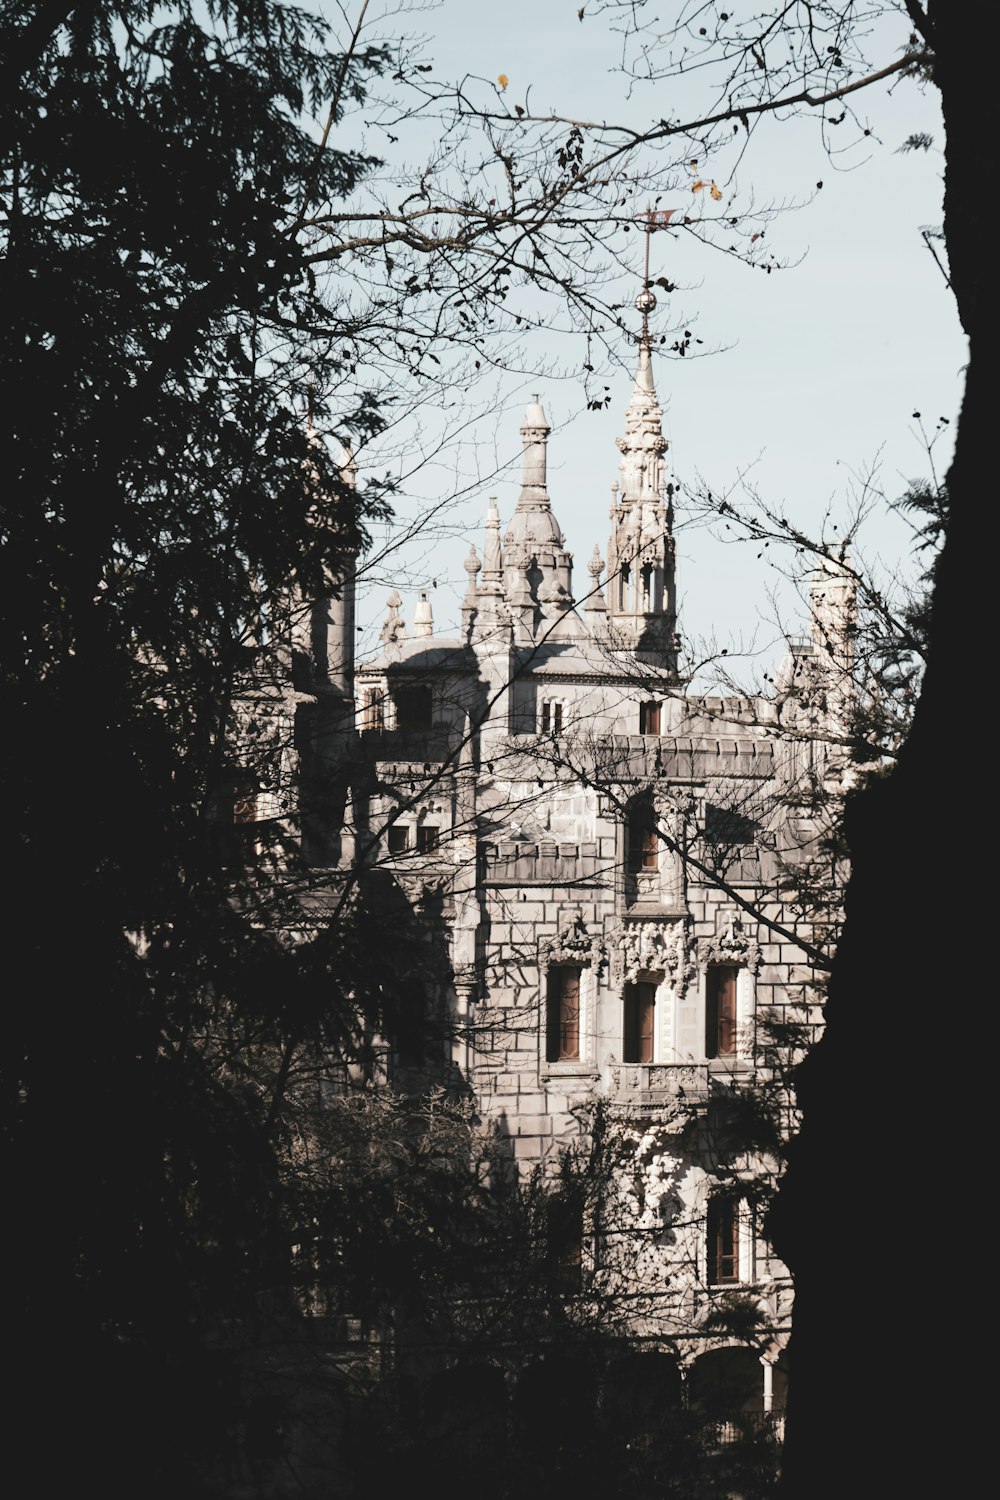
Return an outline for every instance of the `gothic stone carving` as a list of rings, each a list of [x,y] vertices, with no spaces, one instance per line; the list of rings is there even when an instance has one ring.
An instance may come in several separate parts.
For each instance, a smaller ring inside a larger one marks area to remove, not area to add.
[[[684,921],[651,921],[624,925],[610,941],[612,983],[618,985],[634,982],[640,973],[661,972],[670,977],[678,993],[683,991],[695,971],[688,952],[686,925]]]
[[[597,968],[604,956],[603,945],[600,936],[589,933],[581,918],[577,918],[570,927],[549,938],[542,939],[539,944],[539,964],[542,969],[561,964],[592,965]]]
[[[698,959],[703,966],[712,962],[735,963],[746,967],[752,975],[757,973],[761,959],[761,951],[758,943],[748,937],[739,916],[733,912],[726,913],[723,929],[715,938],[703,940],[698,944]]]

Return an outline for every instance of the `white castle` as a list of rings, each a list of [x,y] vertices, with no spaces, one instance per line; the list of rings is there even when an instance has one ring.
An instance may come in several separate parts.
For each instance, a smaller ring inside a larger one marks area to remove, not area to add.
[[[792,1113],[779,1066],[821,1021],[816,960],[837,902],[807,896],[828,864],[814,802],[819,788],[836,797],[844,766],[855,607],[850,572],[827,563],[812,578],[812,636],[791,643],[769,699],[693,696],[679,669],[672,487],[648,338],[643,335],[622,437],[606,564],[595,546],[581,588],[547,489],[548,420],[537,396],[524,413],[522,490],[506,530],[491,500],[481,555],[472,547],[459,635],[436,636],[428,596],[421,595],[408,633],[394,592],[382,633],[383,655],[354,670],[354,579],[345,577],[336,597],[305,608],[293,652],[296,690],[280,700],[305,726],[297,732],[302,838],[314,870],[377,872],[386,890],[419,914],[443,957],[430,994],[423,981],[413,1004],[439,1028],[438,1076],[469,1092],[521,1173],[553,1170],[566,1147],[586,1147],[597,1109],[618,1138],[618,1169],[598,1222],[583,1217],[562,1249],[574,1293],[620,1303],[619,1327],[659,1359],[679,1392],[727,1390],[728,1409],[758,1422],[781,1422],[791,1304],[790,1279],[761,1232],[760,1193],[777,1166],[765,1147],[731,1129],[734,1100],[769,1092],[770,1113]],[[399,1037],[373,1038],[383,1077],[407,1089],[429,1065]],[[756,1318],[755,1342],[735,1337],[722,1314],[735,1303]],[[262,793],[248,817],[278,811]]]

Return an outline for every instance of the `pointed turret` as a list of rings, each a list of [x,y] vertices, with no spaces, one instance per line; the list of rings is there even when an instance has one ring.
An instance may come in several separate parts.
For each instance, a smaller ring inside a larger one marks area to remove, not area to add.
[[[635,382],[625,416],[625,433],[616,440],[620,453],[620,482],[613,488],[612,529],[608,553],[608,630],[613,641],[653,664],[676,671],[676,610],[672,524],[673,514],[666,474],[667,441],[662,432],[662,412],[655,390],[646,317],[656,301],[647,288],[636,301],[644,317]]]
[[[515,512],[505,537],[503,555],[505,592],[524,635],[530,640],[547,625],[561,617],[572,605],[572,554],[566,550],[565,539],[552,511],[547,486],[547,438],[551,429],[537,394],[527,408],[521,431],[523,446],[522,486]]]
[[[505,646],[509,643],[511,618],[504,591],[504,561],[500,540],[500,519],[496,498],[490,496],[481,569],[475,596],[475,611],[471,619],[472,639],[478,641],[502,639]],[[474,572],[470,578],[470,589],[474,576]]]

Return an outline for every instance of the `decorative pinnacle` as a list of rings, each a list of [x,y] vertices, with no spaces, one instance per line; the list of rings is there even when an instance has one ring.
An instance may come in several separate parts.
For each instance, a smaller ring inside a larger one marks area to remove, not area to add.
[[[642,332],[641,337],[643,342],[648,342],[649,335],[648,322],[649,314],[657,307],[657,300],[647,282],[635,299],[635,306],[642,316]]]
[[[657,307],[657,299],[651,289],[650,280],[650,237],[657,223],[658,213],[651,208],[647,208],[645,215],[645,252],[643,285],[635,300],[635,307],[641,313],[642,322],[640,342],[648,348],[649,344],[649,315]],[[668,223],[671,211],[665,211],[662,222]]]

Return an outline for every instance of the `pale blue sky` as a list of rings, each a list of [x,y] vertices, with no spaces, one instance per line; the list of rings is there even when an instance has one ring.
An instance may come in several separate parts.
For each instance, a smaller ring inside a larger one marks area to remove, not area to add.
[[[690,483],[699,473],[718,493],[747,469],[757,487],[804,528],[820,529],[825,507],[843,505],[852,476],[880,459],[883,487],[893,497],[927,467],[911,414],[919,409],[929,430],[941,415],[955,424],[960,400],[965,344],[949,290],[919,231],[941,221],[942,132],[934,94],[906,81],[876,85],[858,100],[873,133],[862,149],[837,162],[825,154],[814,121],[766,123],[756,131],[733,186],[764,200],[809,200],[768,229],[769,249],[790,268],[768,276],[667,232],[654,236],[652,274],[666,274],[679,288],[653,319],[682,317],[712,357],[656,359],[655,373],[675,472]],[[438,499],[480,467],[512,461],[512,470],[469,494],[448,516],[459,536],[413,553],[399,580],[410,620],[417,587],[438,580],[432,596],[439,629],[453,620],[466,577],[461,565],[471,539],[479,541],[487,494],[497,494],[505,523],[517,498],[520,413],[532,390],[539,390],[553,428],[549,476],[553,507],[576,557],[578,593],[587,582],[585,566],[596,540],[606,556],[610,482],[617,476],[616,438],[631,385],[623,368],[610,379],[612,402],[607,412],[587,412],[579,378],[511,377],[496,415],[477,430],[480,445],[429,468],[400,501],[402,510]],[[577,0],[446,0],[395,25],[427,35],[427,54],[446,75],[508,76],[507,99],[529,105],[593,118],[657,118],[684,103],[662,85],[636,90],[629,102],[605,27],[577,16]],[[682,501],[678,536],[682,631],[689,637],[775,636],[759,619],[776,574],[751,546],[728,547],[700,528],[685,527]],[[867,546],[891,567],[907,543],[904,528],[875,514]],[[534,344],[534,357],[579,367],[583,349],[556,333]],[[362,650],[373,649],[385,593],[383,582],[361,602]],[[932,151],[898,154],[900,142],[917,130],[935,137]],[[950,449],[946,438],[935,454],[944,469]]]

